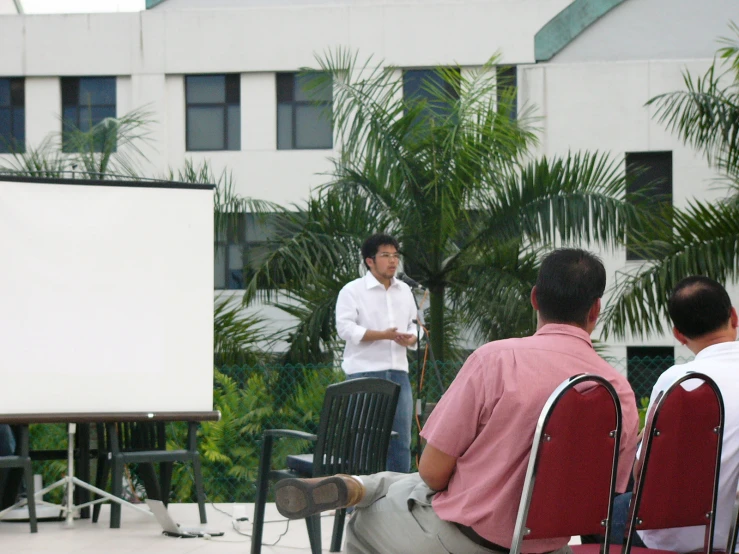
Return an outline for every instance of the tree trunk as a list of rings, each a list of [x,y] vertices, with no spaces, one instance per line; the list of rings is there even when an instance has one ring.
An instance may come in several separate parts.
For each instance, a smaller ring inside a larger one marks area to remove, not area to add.
[[[444,286],[438,286],[430,287],[430,319],[428,327],[430,334],[430,341],[434,356],[439,361],[445,361],[444,326]]]

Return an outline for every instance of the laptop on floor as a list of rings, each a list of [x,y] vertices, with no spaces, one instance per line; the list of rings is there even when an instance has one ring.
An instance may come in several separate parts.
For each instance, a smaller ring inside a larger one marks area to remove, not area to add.
[[[191,538],[202,537],[206,535],[213,537],[222,536],[224,532],[213,529],[209,529],[202,527],[182,527],[173,520],[166,506],[160,500],[146,499],[146,503],[158,522],[162,528],[165,535],[183,538]]]

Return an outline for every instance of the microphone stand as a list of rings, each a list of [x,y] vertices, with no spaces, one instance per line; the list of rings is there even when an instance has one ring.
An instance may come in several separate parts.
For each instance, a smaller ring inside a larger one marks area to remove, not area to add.
[[[417,339],[416,348],[417,366],[417,384],[416,382],[417,394],[415,412],[419,422],[422,414],[421,387],[422,366],[421,347],[421,330],[425,325],[423,311],[420,306],[417,298],[412,289],[412,294],[416,306],[417,318],[413,321],[417,327]],[[439,388],[442,394],[446,391],[439,371],[428,335],[426,335],[427,346],[429,353],[429,358],[434,368]],[[420,430],[418,425],[416,425],[417,440],[415,453],[417,458],[421,455],[421,443]],[[423,290],[421,286],[415,288]]]

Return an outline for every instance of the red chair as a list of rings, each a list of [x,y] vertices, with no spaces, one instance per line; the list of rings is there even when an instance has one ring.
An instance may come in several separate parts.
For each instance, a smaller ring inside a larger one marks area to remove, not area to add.
[[[519,554],[524,540],[599,534],[609,536],[621,432],[621,409],[618,397],[612,385],[603,377],[585,374],[572,377],[561,384],[552,394],[542,410],[535,433],[516,522],[510,554]],[[595,552],[599,545],[585,545],[573,549],[579,554],[579,549]],[[607,540],[604,549],[608,549]]]
[[[715,382],[709,377],[700,373],[691,373],[675,381],[655,402],[648,416],[640,459],[642,463],[635,480],[634,491],[630,507],[623,554],[646,554],[666,551],[646,548],[633,547],[633,531],[640,530],[666,529],[693,526],[705,526],[704,553],[712,554],[724,421],[724,408],[721,394]],[[688,390],[682,386],[685,381],[702,380],[701,384]]]

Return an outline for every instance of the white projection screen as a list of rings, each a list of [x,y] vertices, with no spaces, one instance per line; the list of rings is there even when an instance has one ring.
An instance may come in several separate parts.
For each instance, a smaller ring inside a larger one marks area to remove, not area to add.
[[[213,186],[162,182],[122,182],[26,179],[0,176],[0,377],[1,381],[0,414],[212,411],[213,354]]]

